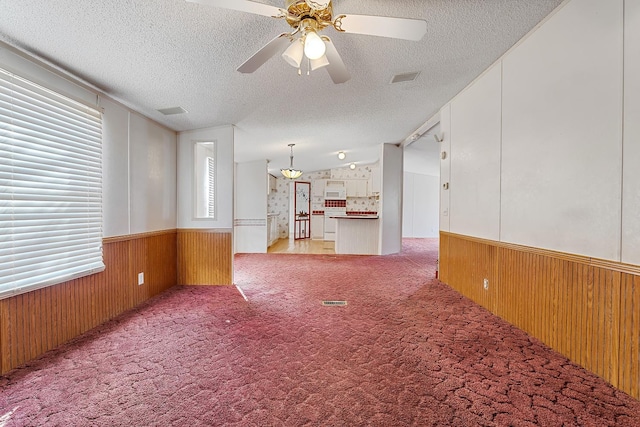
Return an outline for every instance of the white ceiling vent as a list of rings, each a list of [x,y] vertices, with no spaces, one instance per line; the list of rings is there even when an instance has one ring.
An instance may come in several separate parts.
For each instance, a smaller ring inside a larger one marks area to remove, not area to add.
[[[390,83],[391,84],[405,82],[413,81],[419,76],[420,72],[418,70],[417,72],[413,72],[394,75],[391,80]]]
[[[164,115],[173,115],[187,113],[187,111],[181,107],[172,107],[170,108],[158,109],[157,111],[163,114]]]

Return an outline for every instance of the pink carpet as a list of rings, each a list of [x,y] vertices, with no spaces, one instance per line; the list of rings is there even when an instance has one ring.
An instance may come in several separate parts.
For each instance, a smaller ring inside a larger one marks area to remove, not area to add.
[[[236,257],[236,281],[249,299],[247,303],[234,287],[177,287],[0,379],[0,426],[361,426],[640,426],[640,402],[617,390],[520,331],[433,279],[437,246],[436,239],[406,239],[402,255],[383,257],[307,255],[243,255]],[[322,307],[321,300],[347,300],[347,307]]]

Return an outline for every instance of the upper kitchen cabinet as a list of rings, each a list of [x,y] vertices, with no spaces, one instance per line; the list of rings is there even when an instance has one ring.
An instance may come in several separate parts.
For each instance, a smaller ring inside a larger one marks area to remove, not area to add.
[[[347,197],[368,197],[369,193],[368,188],[369,188],[369,184],[368,180],[360,179],[355,180],[346,180],[346,193]]]

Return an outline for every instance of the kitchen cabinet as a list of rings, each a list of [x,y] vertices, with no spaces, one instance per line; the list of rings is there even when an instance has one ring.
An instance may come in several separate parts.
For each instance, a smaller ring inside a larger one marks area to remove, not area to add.
[[[365,215],[361,216],[348,216],[336,218],[335,247],[336,254],[346,254],[375,255],[379,253],[379,221],[377,215]]]
[[[346,180],[346,193],[347,197],[368,197],[370,193],[368,190],[368,180],[360,179],[356,180]]]
[[[268,214],[267,222],[268,240],[268,247],[275,243],[279,239],[278,226],[278,218],[279,214]]]
[[[337,222],[336,218],[332,218],[326,215],[324,217],[324,240],[327,241],[335,241],[336,229],[336,222]]]
[[[324,240],[324,215],[312,215],[311,220],[311,238],[314,240]]]

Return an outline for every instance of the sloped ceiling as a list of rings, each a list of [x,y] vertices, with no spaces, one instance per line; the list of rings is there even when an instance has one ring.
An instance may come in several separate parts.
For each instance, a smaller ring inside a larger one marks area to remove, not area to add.
[[[427,34],[421,41],[415,42],[362,35],[338,33],[331,28],[324,30],[332,39],[352,76],[348,82],[335,86],[324,69],[300,76],[277,55],[251,75],[235,71],[245,60],[275,36],[290,29],[284,21],[246,13],[209,7],[180,0],[114,0],[92,1],[62,0],[0,0],[0,39],[82,79],[134,110],[177,131],[232,124],[236,127],[236,162],[269,159],[272,172],[289,165],[289,143],[295,143],[295,167],[308,171],[344,166],[351,162],[368,163],[376,161],[381,143],[401,143],[454,96],[560,4],[562,0],[334,0],[334,12],[417,18],[427,20]],[[419,71],[419,77],[413,82],[389,84],[394,74]],[[157,109],[181,106],[189,113],[164,117]],[[347,158],[341,162],[335,155],[340,150],[347,151]],[[282,8],[283,0],[260,0]]]

